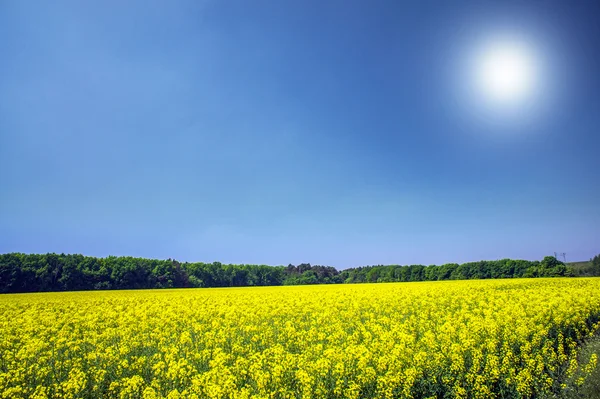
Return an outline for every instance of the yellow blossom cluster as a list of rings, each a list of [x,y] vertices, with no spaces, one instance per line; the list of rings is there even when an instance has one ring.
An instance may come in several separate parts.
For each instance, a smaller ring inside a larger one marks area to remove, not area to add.
[[[563,383],[579,366],[576,361],[579,342],[600,330],[600,278],[562,279],[533,279],[240,288],[78,292],[74,293],[13,294],[0,295],[0,398],[404,398],[526,398],[559,391]]]

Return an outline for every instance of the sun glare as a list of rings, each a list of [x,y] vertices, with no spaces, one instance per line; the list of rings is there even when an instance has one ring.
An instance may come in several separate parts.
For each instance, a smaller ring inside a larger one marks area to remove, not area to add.
[[[466,129],[476,135],[486,132],[498,137],[508,137],[517,134],[541,132],[546,120],[547,113],[554,103],[556,97],[555,88],[556,81],[548,78],[553,72],[551,52],[546,40],[518,32],[499,32],[495,33],[487,32],[474,32],[469,36],[463,36],[457,41],[459,45],[452,49],[455,62],[449,64],[447,80],[455,95],[451,96],[453,117],[465,124]]]
[[[475,67],[475,74],[476,84],[480,92],[487,100],[506,105],[519,103],[532,95],[536,84],[536,67],[533,52],[524,45],[519,43],[503,42],[491,44],[479,54]]]

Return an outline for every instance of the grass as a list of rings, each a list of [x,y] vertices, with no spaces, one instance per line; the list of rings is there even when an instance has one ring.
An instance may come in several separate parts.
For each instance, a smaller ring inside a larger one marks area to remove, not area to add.
[[[567,381],[567,387],[564,392],[562,398],[567,399],[600,399],[600,361],[591,374],[587,377],[582,385],[578,386],[576,382],[583,374],[582,367],[578,370],[572,378]],[[580,365],[585,365],[589,363],[590,358],[594,353],[600,360],[600,335],[596,335],[595,337],[586,342],[583,346],[578,360]]]

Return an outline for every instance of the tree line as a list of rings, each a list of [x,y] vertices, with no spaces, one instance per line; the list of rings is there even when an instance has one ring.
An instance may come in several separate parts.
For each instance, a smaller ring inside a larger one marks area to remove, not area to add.
[[[350,283],[373,282],[399,282],[422,281],[453,280],[484,279],[511,278],[556,277],[575,276],[574,270],[552,256],[547,256],[541,261],[534,261],[505,259],[493,261],[482,261],[459,264],[451,263],[438,266],[434,265],[429,266],[419,265],[404,266],[398,265],[359,267],[341,273],[347,273],[343,282]]]
[[[359,267],[338,271],[335,267],[307,264],[279,266],[190,262],[179,262],[172,259],[162,260],[112,256],[101,258],[72,254],[34,254],[11,253],[0,255],[0,293],[19,292],[64,291],[112,289],[136,289],[202,287],[230,287],[383,282],[399,282],[444,280],[534,277],[577,276],[576,271],[550,255],[540,261],[514,260],[508,259],[457,264],[453,263],[436,266],[413,265],[409,266],[393,265],[383,265]],[[598,264],[598,275],[600,275],[600,255],[591,260],[593,265]]]

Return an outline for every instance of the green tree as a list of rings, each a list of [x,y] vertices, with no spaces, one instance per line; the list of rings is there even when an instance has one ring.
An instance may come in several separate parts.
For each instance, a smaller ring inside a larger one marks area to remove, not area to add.
[[[598,276],[600,276],[600,254],[591,259],[592,271],[593,275]]]

